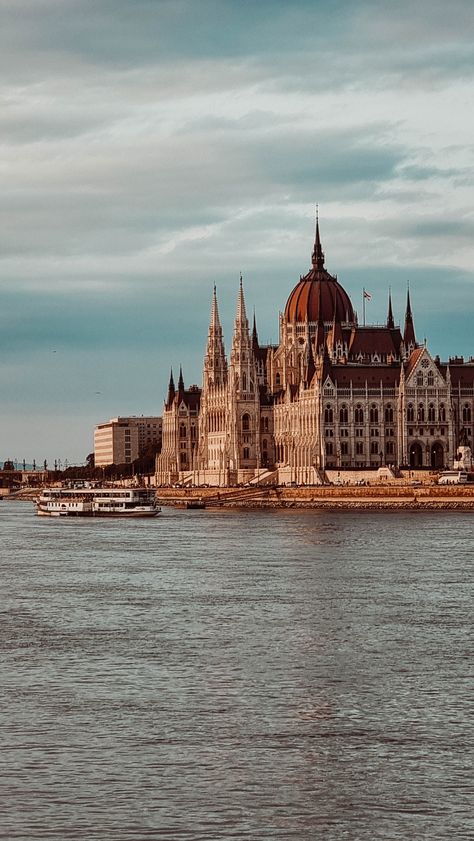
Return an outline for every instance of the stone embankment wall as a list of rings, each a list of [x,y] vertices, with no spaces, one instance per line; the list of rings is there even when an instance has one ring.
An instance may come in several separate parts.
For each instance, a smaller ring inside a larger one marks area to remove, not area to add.
[[[402,508],[420,509],[430,508],[470,510],[474,511],[474,485],[464,486],[428,486],[414,487],[400,484],[388,486],[371,486],[365,487],[335,486],[263,489],[259,488],[221,489],[218,494],[213,488],[179,489],[159,489],[157,496],[162,504],[184,506],[189,500],[200,499],[209,507],[243,507],[326,508]]]

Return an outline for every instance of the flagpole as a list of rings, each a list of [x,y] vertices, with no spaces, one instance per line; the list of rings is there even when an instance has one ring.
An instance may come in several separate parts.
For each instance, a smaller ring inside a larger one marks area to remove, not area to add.
[[[363,326],[367,325],[366,324],[365,307],[365,289],[363,286]]]

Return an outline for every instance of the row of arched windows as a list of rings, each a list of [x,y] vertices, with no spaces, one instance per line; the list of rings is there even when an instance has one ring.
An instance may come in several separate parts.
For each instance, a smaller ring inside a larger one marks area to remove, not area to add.
[[[411,402],[407,407],[407,421],[413,423],[417,422],[421,423],[425,422],[426,417],[428,423],[436,423],[436,410],[434,404],[430,402],[426,413],[425,406],[422,402],[416,408]],[[446,410],[444,404],[440,404],[438,412],[438,421],[442,423],[446,422]]]
[[[370,454],[380,456],[380,444],[376,441],[372,441],[370,444]],[[335,447],[333,441],[326,441],[325,446],[326,455],[331,456],[335,454]],[[387,441],[385,447],[385,451],[387,455],[393,455],[395,452],[395,443],[392,441]],[[341,442],[341,456],[349,455],[349,446],[347,442]],[[364,446],[363,442],[356,442],[356,455],[364,455]]]
[[[426,387],[433,387],[435,383],[433,371],[429,371],[426,378]],[[416,383],[417,387],[424,387],[425,383],[423,372],[417,372]]]
[[[357,404],[354,410],[354,423],[361,426],[364,422],[364,410],[361,404]],[[343,403],[339,411],[339,423],[344,425],[349,423],[349,407]],[[369,420],[370,424],[379,424],[379,410],[376,404],[371,404],[369,411]],[[331,404],[327,404],[324,411],[324,420],[325,424],[332,424],[334,421],[334,411]],[[394,413],[393,406],[389,404],[385,407],[384,414],[385,423],[393,423],[394,419]]]

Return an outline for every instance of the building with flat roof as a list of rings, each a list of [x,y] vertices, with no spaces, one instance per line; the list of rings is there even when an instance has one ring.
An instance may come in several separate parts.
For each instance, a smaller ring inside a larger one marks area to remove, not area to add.
[[[162,428],[162,418],[153,416],[131,416],[127,417],[118,417],[97,425],[94,431],[94,450],[95,466],[102,467],[112,464],[130,464],[142,454],[148,446],[153,445],[161,446]]]

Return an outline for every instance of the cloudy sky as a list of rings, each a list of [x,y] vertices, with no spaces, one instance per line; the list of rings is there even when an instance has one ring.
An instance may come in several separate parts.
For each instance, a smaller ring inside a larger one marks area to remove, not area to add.
[[[279,313],[299,276],[309,270],[315,205],[318,201],[327,268],[338,276],[359,310],[363,285],[373,294],[366,318],[377,323],[385,318],[388,286],[392,288],[396,317],[403,318],[407,281],[411,290],[417,336],[443,357],[474,354],[472,334],[474,265],[473,102],[474,32],[471,0],[400,2],[343,0],[17,0],[0,0],[0,345],[0,457],[82,463],[91,450],[94,424],[120,414],[161,414],[170,369],[182,364],[186,383],[200,383],[212,288],[216,282],[227,348],[230,342],[239,274],[242,270],[248,311],[255,307],[261,341],[277,341]]]

